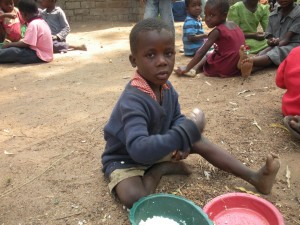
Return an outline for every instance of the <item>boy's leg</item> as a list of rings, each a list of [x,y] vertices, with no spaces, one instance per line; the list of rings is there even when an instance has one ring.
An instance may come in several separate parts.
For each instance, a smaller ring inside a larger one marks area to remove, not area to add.
[[[155,192],[156,188],[157,187],[162,176],[167,175],[176,174],[180,174],[187,175],[191,173],[183,162],[173,162],[167,161],[169,162],[165,162],[159,163],[153,166],[148,170],[145,173],[142,177],[138,176],[130,177],[123,180],[116,185],[115,190],[117,195],[120,200],[126,207],[131,208],[134,202],[138,201],[142,197],[144,197]]]
[[[254,171],[249,168],[225,150],[214,144],[202,136],[201,140],[195,144],[193,146],[191,153],[196,153],[200,155],[204,158],[209,162],[218,168],[227,172],[231,173],[236,176],[239,177],[253,185],[258,191],[264,194],[268,194],[271,190],[277,173],[279,169],[280,165],[279,159],[273,155],[268,155],[265,165],[258,171]]]
[[[0,49],[0,63],[11,63],[18,62],[20,58],[22,52],[22,48],[12,47],[8,48]]]
[[[69,45],[69,50],[76,50],[87,51],[87,48],[85,44],[81,44],[83,45]]]
[[[25,64],[42,62],[42,60],[37,56],[35,51],[29,48],[25,48],[9,47],[11,48],[0,49],[0,63],[16,63],[14,62]]]
[[[172,0],[160,0],[159,3],[159,13],[161,17],[161,18],[172,30],[175,35],[174,19],[172,9]]]
[[[159,13],[159,1],[161,0],[147,0],[146,2],[144,15],[144,19],[153,18],[157,18]]]

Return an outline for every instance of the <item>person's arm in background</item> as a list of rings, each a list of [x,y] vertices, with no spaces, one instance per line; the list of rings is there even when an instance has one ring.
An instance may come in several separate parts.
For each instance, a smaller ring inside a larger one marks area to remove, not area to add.
[[[59,23],[62,28],[59,33],[56,34],[57,38],[60,40],[66,40],[67,35],[70,33],[70,27],[65,14],[63,10],[60,7],[59,9]]]

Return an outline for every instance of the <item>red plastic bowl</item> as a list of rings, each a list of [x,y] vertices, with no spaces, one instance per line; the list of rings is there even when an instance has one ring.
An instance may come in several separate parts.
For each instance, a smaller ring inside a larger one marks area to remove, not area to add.
[[[282,215],[275,206],[266,200],[258,197],[254,195],[242,193],[229,193],[217,197],[212,200],[204,206],[203,210],[216,225],[284,225],[284,221]]]

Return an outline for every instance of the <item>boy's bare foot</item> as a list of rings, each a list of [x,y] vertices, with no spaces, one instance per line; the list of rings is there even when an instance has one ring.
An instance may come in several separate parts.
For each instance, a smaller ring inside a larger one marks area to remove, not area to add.
[[[237,66],[238,69],[241,70],[241,64],[244,59],[248,58],[246,51],[246,49],[244,45],[241,45],[239,51],[239,56],[240,56]]]
[[[85,44],[81,44],[83,45],[77,45],[79,46],[75,45],[77,46],[69,45],[70,50],[71,49],[76,50],[87,51],[87,48]]]
[[[152,171],[154,170],[161,174],[161,176],[168,175],[190,175],[191,173],[191,171],[184,162],[178,162],[166,161],[157,164],[152,167]]]
[[[292,135],[298,139],[300,139],[300,116],[298,115],[294,116],[285,116],[283,121],[285,125],[291,133]]]
[[[85,44],[83,44],[79,46],[78,49],[78,50],[87,51],[87,48]]]
[[[280,162],[278,156],[277,156],[273,154],[269,154],[267,158],[266,163],[257,173],[253,181],[253,184],[256,189],[263,194],[268,194],[270,193],[274,183],[276,175],[280,167]]]
[[[241,73],[242,77],[244,77],[246,79],[251,74],[253,66],[253,58],[248,58],[244,59],[241,63]]]

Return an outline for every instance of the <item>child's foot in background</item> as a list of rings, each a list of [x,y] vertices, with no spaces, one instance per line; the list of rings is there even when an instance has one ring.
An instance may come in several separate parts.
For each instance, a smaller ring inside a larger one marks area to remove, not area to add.
[[[242,77],[246,78],[245,79],[250,76],[251,72],[252,72],[253,64],[253,58],[247,58],[242,61],[241,62],[241,71]]]
[[[276,175],[280,167],[280,162],[278,158],[278,156],[271,154],[267,157],[266,163],[257,173],[254,179],[254,180],[253,184],[258,191],[264,194],[268,194],[270,193],[275,180]]]
[[[300,116],[296,115],[298,116],[285,116],[283,121],[285,125],[294,137],[300,140]]]
[[[242,44],[239,50],[239,55],[240,57],[238,62],[237,67],[240,71],[241,68],[241,65],[242,61],[248,57],[247,54],[246,49],[247,48],[243,45]]]

